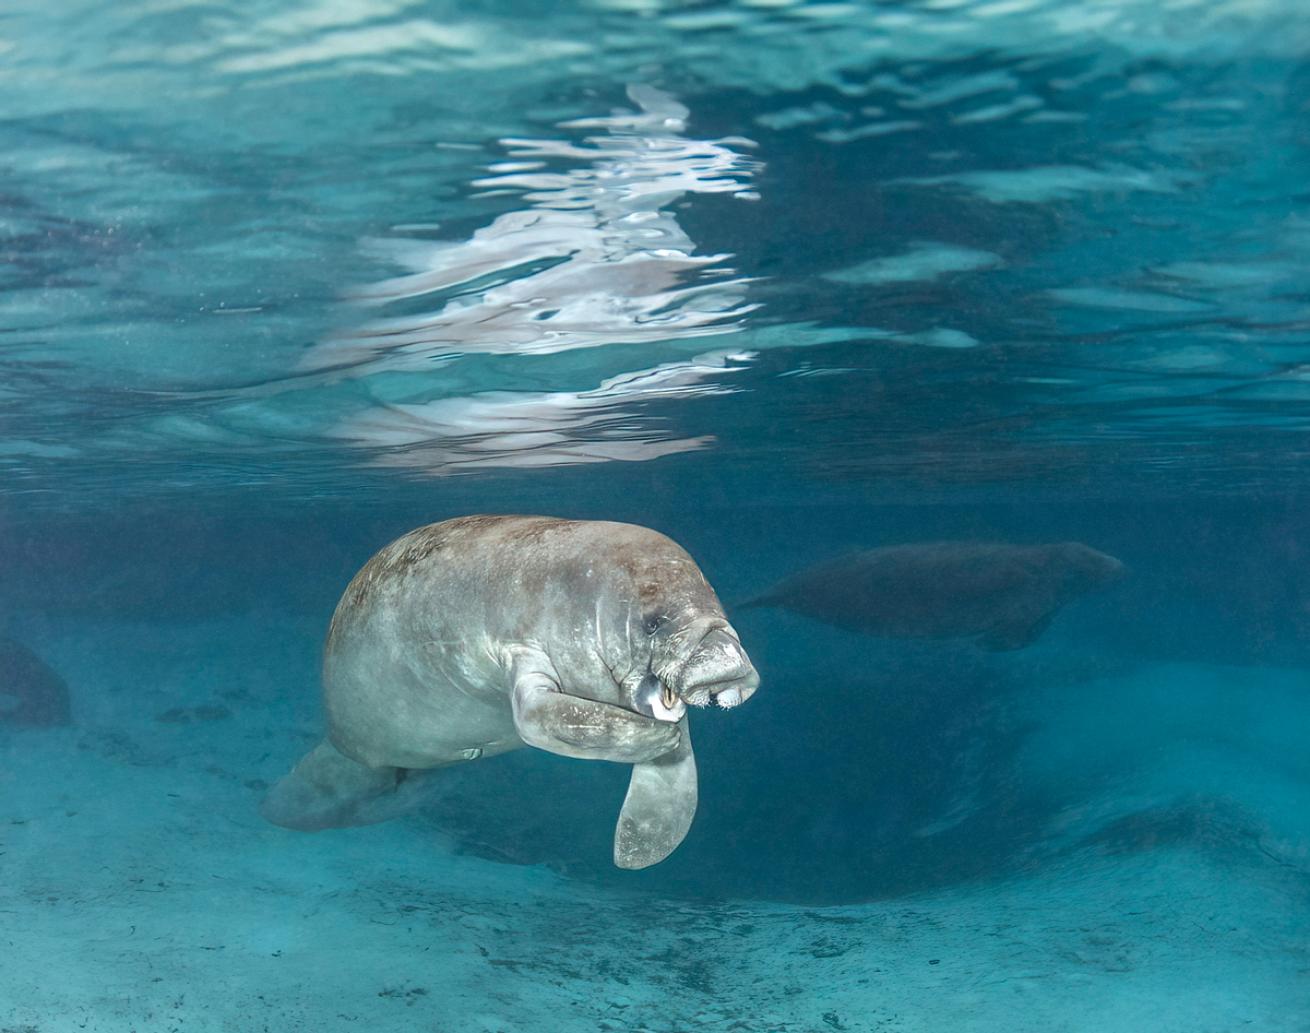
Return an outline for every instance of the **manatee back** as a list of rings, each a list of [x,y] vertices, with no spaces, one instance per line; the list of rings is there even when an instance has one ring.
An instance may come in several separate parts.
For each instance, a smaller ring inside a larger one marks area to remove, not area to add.
[[[891,637],[943,638],[978,634],[1010,619],[1014,610],[1034,601],[1042,582],[1040,560],[1026,548],[994,543],[942,542],[886,547],[848,554],[785,579],[749,604],[781,606],[848,630]]]
[[[413,605],[415,590],[430,602],[440,596],[458,610],[464,623],[472,621],[495,634],[514,638],[531,632],[523,621],[547,607],[554,613],[581,608],[580,616],[595,617],[594,599],[602,598],[608,606],[634,607],[642,618],[660,619],[678,611],[722,611],[717,597],[691,556],[674,541],[652,529],[625,523],[514,515],[477,515],[452,519],[415,529],[382,549],[360,570],[345,591],[333,619],[333,634],[344,633],[357,618],[379,605],[392,607]],[[525,599],[536,600],[536,606],[522,605]]]

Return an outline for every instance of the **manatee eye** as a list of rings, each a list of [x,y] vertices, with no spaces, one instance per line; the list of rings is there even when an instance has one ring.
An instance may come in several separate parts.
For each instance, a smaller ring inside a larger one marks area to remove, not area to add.
[[[669,618],[662,616],[651,616],[644,619],[644,629],[647,635],[654,635],[665,622]]]

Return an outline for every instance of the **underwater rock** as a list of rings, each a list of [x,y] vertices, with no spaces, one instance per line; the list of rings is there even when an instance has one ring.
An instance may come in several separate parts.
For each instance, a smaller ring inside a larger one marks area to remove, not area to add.
[[[687,719],[687,706],[735,707],[756,691],[759,679],[712,590],[688,553],[656,531],[628,524],[523,516],[471,516],[420,527],[378,552],[350,582],[331,621],[323,666],[328,735],[268,794],[261,811],[272,823],[307,830],[384,821],[426,795],[428,780],[414,773],[500,754],[528,744],[561,756],[632,764],[632,774],[614,838],[614,862],[621,868],[643,868],[663,860],[686,836],[697,806],[698,784]]]
[[[737,608],[781,607],[851,631],[884,637],[941,639],[977,637],[984,647],[995,650],[1019,649],[1036,640],[1065,602],[1123,576],[1122,562],[1075,541],[1031,546],[950,541],[884,547],[850,554],[792,575]]]
[[[172,708],[157,715],[155,719],[159,723],[189,724],[193,722],[202,722],[223,720],[231,717],[231,712],[227,707],[220,705],[202,705],[193,707]]]
[[[61,677],[24,645],[8,637],[0,636],[0,723],[40,727],[66,725],[72,721],[68,688]]]

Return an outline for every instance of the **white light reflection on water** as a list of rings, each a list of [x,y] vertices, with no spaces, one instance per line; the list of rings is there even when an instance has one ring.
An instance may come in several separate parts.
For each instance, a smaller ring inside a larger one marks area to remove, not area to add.
[[[742,369],[752,353],[714,352],[607,379],[596,389],[578,392],[488,392],[418,404],[394,404],[368,411],[342,424],[336,435],[355,444],[377,449],[370,461],[373,466],[410,468],[437,476],[490,467],[543,467],[614,461],[641,461],[707,447],[715,440],[711,436],[664,437],[657,424],[626,407],[632,403],[727,394],[735,389],[717,382],[718,376]]]
[[[434,308],[418,315],[382,319],[311,349],[304,362],[305,369],[347,369],[350,377],[385,372],[427,373],[468,353],[538,355],[616,344],[666,345],[672,341],[733,332],[755,306],[746,300],[745,281],[724,265],[730,254],[700,255],[668,206],[688,194],[727,194],[750,199],[749,182],[758,165],[733,149],[750,141],[700,141],[685,137],[687,109],[658,90],[635,85],[627,92],[639,110],[566,123],[562,128],[606,131],[580,145],[561,140],[505,140],[511,157],[473,185],[487,189],[519,191],[529,207],[503,214],[462,242],[382,241],[377,247],[409,272],[352,292],[360,303],[379,306],[431,297]],[[751,355],[721,351],[611,376],[592,389],[521,392],[489,391],[467,396],[387,403],[345,418],[329,435],[368,450],[370,465],[415,468],[434,475],[487,466],[541,466],[648,459],[703,448],[714,439],[706,436],[667,437],[619,406],[639,401],[727,393],[714,377],[737,368]],[[583,163],[561,171],[549,166],[562,158]],[[441,391],[443,378],[435,376],[431,391]]]
[[[640,112],[569,122],[563,128],[605,129],[582,145],[558,140],[504,140],[513,159],[473,185],[488,189],[521,191],[528,207],[501,215],[466,241],[425,243],[413,240],[379,243],[379,250],[410,272],[352,292],[360,302],[381,305],[431,296],[435,307],[420,314],[385,318],[314,347],[303,360],[306,369],[364,365],[364,371],[429,368],[433,359],[456,353],[544,354],[617,343],[656,342],[731,331],[754,306],[745,301],[745,280],[724,265],[730,254],[701,255],[667,206],[687,194],[727,194],[750,198],[749,181],[758,164],[732,149],[750,141],[698,141],[683,136],[688,110],[654,88],[634,87],[628,91]],[[547,162],[564,158],[586,163],[561,171],[550,170]]]

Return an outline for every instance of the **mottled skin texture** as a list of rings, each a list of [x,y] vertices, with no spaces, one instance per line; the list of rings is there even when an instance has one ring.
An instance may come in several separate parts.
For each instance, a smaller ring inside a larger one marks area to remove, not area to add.
[[[642,868],[666,857],[686,835],[696,808],[696,772],[685,713],[687,704],[733,706],[752,694],[759,680],[703,574],[683,548],[657,532],[628,524],[513,516],[473,516],[421,527],[383,549],[352,579],[335,611],[326,645],[323,673],[327,736],[266,798],[262,812],[275,823],[308,829],[381,821],[406,808],[418,785],[409,773],[495,755],[527,744],[569,757],[634,764],[633,775],[615,834],[615,862],[622,867]]]
[[[1121,561],[1076,542],[1024,546],[996,543],[936,542],[880,548],[854,553],[795,574],[740,607],[776,606],[786,608],[844,629],[884,637],[944,639],[976,636],[985,647],[998,650],[1019,649],[1037,639],[1061,606],[1078,596],[1124,576]]]

